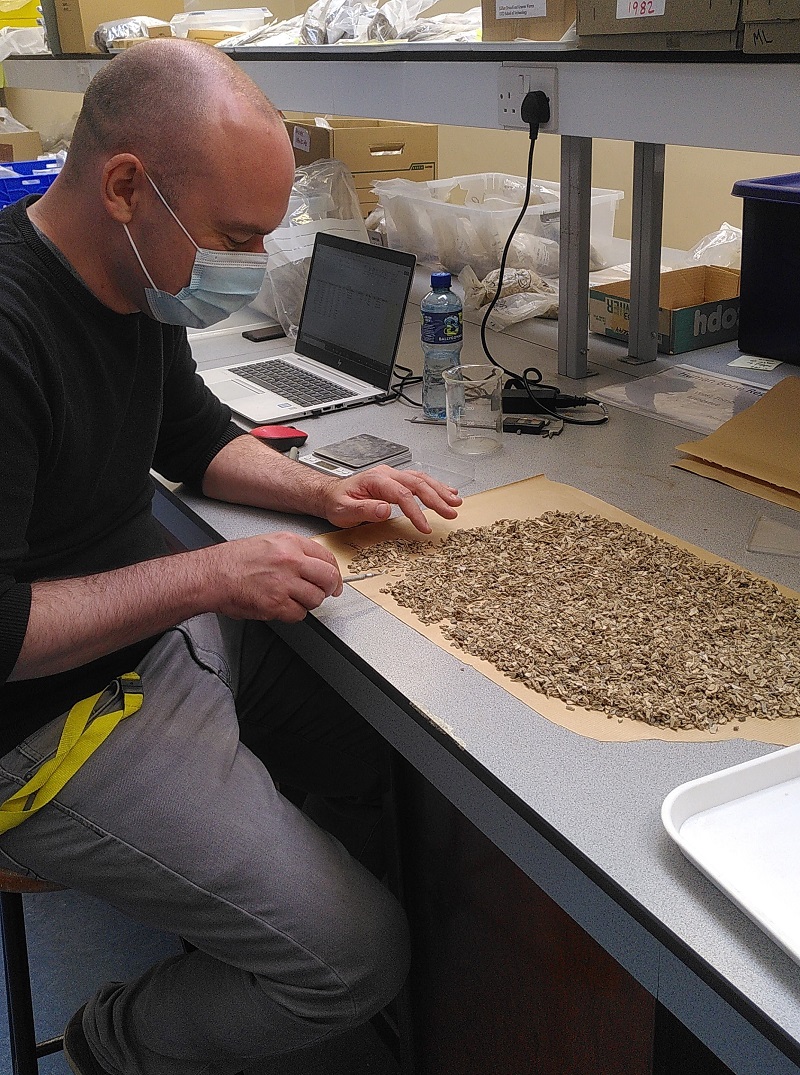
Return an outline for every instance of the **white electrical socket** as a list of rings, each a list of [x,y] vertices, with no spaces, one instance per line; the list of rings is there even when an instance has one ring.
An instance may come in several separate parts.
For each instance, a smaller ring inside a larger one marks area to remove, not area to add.
[[[523,100],[528,92],[541,90],[548,96],[550,104],[550,122],[541,125],[540,130],[547,133],[557,133],[557,70],[555,66],[547,66],[511,63],[503,63],[498,73],[498,119],[501,126],[507,129],[529,129],[528,125],[521,117],[521,108]]]

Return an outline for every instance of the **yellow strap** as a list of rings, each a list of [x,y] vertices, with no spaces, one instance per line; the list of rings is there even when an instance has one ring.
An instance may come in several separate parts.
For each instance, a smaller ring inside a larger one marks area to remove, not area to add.
[[[125,673],[119,680],[123,693],[123,707],[92,719],[94,709],[104,692],[96,694],[75,704],[67,716],[55,755],[43,764],[26,784],[0,805],[0,834],[18,825],[50,801],[103,742],[120,721],[138,711],[144,701],[141,680],[137,673]]]

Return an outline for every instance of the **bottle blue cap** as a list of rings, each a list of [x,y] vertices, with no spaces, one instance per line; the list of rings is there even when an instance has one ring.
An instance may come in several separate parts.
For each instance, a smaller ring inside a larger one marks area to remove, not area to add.
[[[450,288],[451,284],[451,274],[448,272],[435,272],[431,274],[431,288],[436,289]]]

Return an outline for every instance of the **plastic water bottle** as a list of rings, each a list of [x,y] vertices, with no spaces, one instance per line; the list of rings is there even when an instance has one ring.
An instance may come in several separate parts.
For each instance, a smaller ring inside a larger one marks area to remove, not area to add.
[[[451,289],[451,274],[447,272],[436,272],[431,275],[431,290],[421,301],[422,328],[421,339],[424,359],[422,400],[424,417],[444,420],[446,416],[445,399],[445,388],[442,372],[459,364],[462,345],[462,304],[460,299]]]

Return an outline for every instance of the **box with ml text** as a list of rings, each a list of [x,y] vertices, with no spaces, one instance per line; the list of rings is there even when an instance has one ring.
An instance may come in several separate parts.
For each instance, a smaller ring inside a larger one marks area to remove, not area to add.
[[[735,51],[741,47],[740,0],[704,0],[703,4],[692,0],[577,0],[577,29],[579,44],[582,48],[613,50],[671,51]]]
[[[658,328],[658,352],[675,355],[737,338],[739,319],[739,271],[713,266],[694,266],[662,273],[660,284]],[[591,332],[627,342],[629,338],[630,300],[630,280],[624,280],[590,289],[589,312],[589,327]]]
[[[752,54],[793,54],[800,53],[800,3],[796,0],[743,0],[742,18],[744,23],[743,44],[743,51]]]

